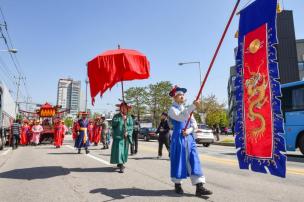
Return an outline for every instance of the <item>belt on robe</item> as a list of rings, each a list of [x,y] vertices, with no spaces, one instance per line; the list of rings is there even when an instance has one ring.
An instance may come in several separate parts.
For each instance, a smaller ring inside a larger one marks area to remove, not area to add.
[[[85,144],[87,141],[87,128],[82,127],[81,126],[80,131],[83,131],[84,132],[83,143]]]

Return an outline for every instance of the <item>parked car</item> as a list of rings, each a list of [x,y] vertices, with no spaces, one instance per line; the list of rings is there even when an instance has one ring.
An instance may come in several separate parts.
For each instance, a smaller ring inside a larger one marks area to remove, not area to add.
[[[199,123],[197,131],[196,129],[193,134],[197,144],[203,144],[203,146],[207,147],[211,146],[209,145],[214,142],[214,135],[212,129],[207,126],[208,125],[202,124],[200,124]]]
[[[156,134],[156,128],[152,128],[142,127],[144,128],[140,128],[139,131],[139,137],[140,139],[144,139],[146,141],[153,140],[157,140],[158,138],[158,134]]]
[[[224,135],[232,134],[232,129],[227,127],[222,127],[221,130],[221,134],[226,134]]]

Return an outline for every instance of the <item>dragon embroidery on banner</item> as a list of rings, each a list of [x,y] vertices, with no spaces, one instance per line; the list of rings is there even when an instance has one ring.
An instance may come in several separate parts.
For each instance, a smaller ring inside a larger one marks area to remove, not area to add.
[[[245,83],[247,91],[248,96],[249,108],[248,116],[251,121],[256,121],[254,120],[258,119],[260,123],[260,126],[256,128],[251,131],[251,135],[256,139],[262,136],[266,128],[266,124],[265,119],[260,113],[254,111],[254,109],[261,109],[266,102],[268,102],[268,98],[269,97],[265,96],[267,87],[267,80],[265,79],[265,75],[261,75],[258,70],[257,72],[250,72],[250,78],[245,81]],[[263,65],[264,61],[263,60],[261,64],[260,64],[258,69]]]

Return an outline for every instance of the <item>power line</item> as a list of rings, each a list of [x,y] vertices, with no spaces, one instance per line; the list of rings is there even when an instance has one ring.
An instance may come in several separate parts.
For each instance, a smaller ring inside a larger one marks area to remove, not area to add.
[[[7,40],[4,34],[2,27],[0,25],[0,30],[2,37],[4,40],[5,44],[7,48],[7,50],[9,50],[11,49],[8,44]],[[18,74],[21,75],[21,73],[18,67],[12,54],[10,51],[8,51],[8,52],[15,67],[15,70],[16,68]]]
[[[12,40],[8,31],[8,28],[7,23],[2,9],[0,6],[0,12],[4,23],[0,25],[0,30],[2,37],[4,40],[6,46],[8,50],[13,49],[14,47]],[[29,98],[30,96],[25,80],[24,72],[23,72],[20,64],[18,59],[16,55],[9,52],[10,56],[10,57],[19,76],[20,77],[24,78],[22,84],[24,87],[26,93]],[[4,26],[6,32],[7,38],[4,34],[4,32],[1,26]],[[8,37],[8,41],[7,39]],[[11,76],[11,73],[10,74]],[[19,86],[18,87],[19,89]]]
[[[0,55],[0,64],[9,77],[13,78],[13,74],[9,69],[4,61]]]

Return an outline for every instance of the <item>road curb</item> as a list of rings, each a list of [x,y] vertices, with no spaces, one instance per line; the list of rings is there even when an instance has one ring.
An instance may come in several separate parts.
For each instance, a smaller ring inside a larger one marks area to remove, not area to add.
[[[235,147],[235,143],[219,142],[215,142],[212,144],[216,145],[225,146]]]

